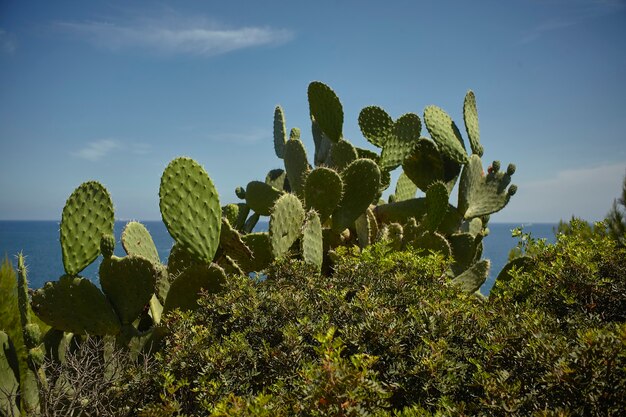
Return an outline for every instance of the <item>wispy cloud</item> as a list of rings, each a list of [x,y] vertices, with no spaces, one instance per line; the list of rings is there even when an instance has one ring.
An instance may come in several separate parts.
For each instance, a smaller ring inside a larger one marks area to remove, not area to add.
[[[136,155],[143,155],[147,154],[151,151],[151,147],[149,144],[141,143],[134,143],[126,144],[114,139],[103,139],[101,140],[93,141],[86,144],[86,146],[76,151],[70,153],[75,157],[94,162],[102,159],[117,151],[123,150],[126,152]]]
[[[626,172],[626,162],[587,168],[560,171],[555,177],[539,181],[524,183],[518,183],[518,191],[506,208],[498,217],[498,221],[512,220],[516,221],[553,222],[563,219],[568,219],[573,215],[589,221],[601,220],[607,213],[613,201],[619,194],[624,176]]]
[[[204,56],[212,56],[237,50],[265,45],[275,45],[284,43],[292,39],[293,35],[289,30],[266,27],[250,27],[228,28],[215,22],[199,18],[189,18],[169,14],[157,19],[141,19],[128,22],[95,21],[81,22],[57,22],[56,26],[67,32],[78,35],[80,39],[101,47],[116,51],[131,49],[138,49],[160,54],[172,55],[181,54]]]
[[[9,33],[2,29],[0,29],[0,52],[4,54],[8,54],[10,55],[14,53],[17,47],[17,42],[15,37],[13,34]]]
[[[563,10],[562,15],[546,19],[530,29],[522,36],[519,42],[521,44],[527,44],[535,41],[550,33],[573,26],[580,24],[590,19],[596,18],[619,12],[626,10],[626,0],[558,0],[552,3],[560,6],[560,10]]]
[[[230,143],[241,144],[248,144],[256,142],[267,139],[269,139],[270,135],[266,129],[257,129],[245,132],[229,133],[223,133],[209,134],[207,137],[208,140],[213,141]]]

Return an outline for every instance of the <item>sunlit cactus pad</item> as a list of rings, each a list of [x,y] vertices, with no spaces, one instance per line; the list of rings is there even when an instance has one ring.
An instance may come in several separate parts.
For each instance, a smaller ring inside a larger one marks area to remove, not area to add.
[[[160,207],[163,221],[172,237],[193,255],[206,262],[211,262],[218,247],[221,223],[221,210],[218,194],[211,179],[203,168],[191,158],[179,157],[170,162],[162,175],[160,189]]]
[[[68,275],[76,275],[95,260],[100,253],[100,241],[102,234],[113,234],[114,218],[113,205],[109,193],[103,185],[94,181],[82,183],[70,196],[63,210],[60,231],[60,238],[64,268]]]

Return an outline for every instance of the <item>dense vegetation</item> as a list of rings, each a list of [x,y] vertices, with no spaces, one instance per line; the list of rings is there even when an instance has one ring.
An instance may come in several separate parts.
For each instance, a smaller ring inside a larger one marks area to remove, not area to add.
[[[162,218],[175,243],[164,266],[146,227],[135,221],[127,223],[120,240],[127,256],[115,257],[114,211],[109,192],[95,180],[83,183],[69,197],[61,215],[60,238],[65,275],[30,292],[24,256],[18,255],[17,275],[7,261],[0,270],[0,414],[56,416],[188,416],[395,415],[617,415],[626,408],[626,261],[624,212],[616,203],[606,222],[592,227],[577,220],[561,225],[556,245],[548,245],[519,230],[520,244],[499,276],[488,299],[477,291],[488,276],[490,263],[481,257],[490,215],[504,208],[515,193],[512,163],[502,172],[498,160],[483,170],[475,96],[470,90],[464,99],[463,116],[472,155],[468,153],[456,124],[440,107],[427,106],[423,119],[431,138],[420,137],[421,119],[411,112],[394,121],[383,109],[371,105],[360,112],[359,125],[364,136],[380,153],[354,147],[342,136],[343,108],[330,87],[314,81],[308,91],[315,151],[313,168],[295,127],[287,139],[283,109],[275,108],[274,147],[285,168],[270,170],[264,182],[254,181],[235,192],[242,202],[223,206],[208,173],[192,158],[174,158],[162,175],[159,195]],[[98,286],[79,274],[102,254]],[[402,166],[402,174],[387,202],[379,198],[390,185],[390,171]],[[269,216],[269,232],[251,232],[261,216]],[[458,180],[457,206],[450,204],[450,194]]]

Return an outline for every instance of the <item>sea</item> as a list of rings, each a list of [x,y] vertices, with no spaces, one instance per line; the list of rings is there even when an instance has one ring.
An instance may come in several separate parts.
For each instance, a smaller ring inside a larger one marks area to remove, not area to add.
[[[25,257],[28,272],[29,286],[36,289],[41,287],[48,281],[55,281],[64,274],[59,237],[59,222],[55,221],[0,221],[0,257],[7,258],[16,266],[16,255],[21,252]],[[487,295],[491,289],[498,273],[506,263],[510,250],[517,245],[518,239],[511,236],[513,229],[522,226],[525,233],[529,231],[534,238],[545,238],[550,244],[555,241],[555,229],[558,224],[550,223],[489,223],[490,234],[484,239],[484,246],[483,257],[491,260],[491,269],[489,278],[481,288],[481,292]],[[166,263],[173,241],[162,221],[142,221],[152,236],[162,262]],[[81,276],[88,278],[98,284],[98,270],[101,258],[97,260],[81,272]],[[123,248],[119,242],[123,228],[127,221],[115,221],[114,231],[117,242],[115,253],[119,256],[124,256]],[[267,230],[267,222],[259,222],[255,230]]]

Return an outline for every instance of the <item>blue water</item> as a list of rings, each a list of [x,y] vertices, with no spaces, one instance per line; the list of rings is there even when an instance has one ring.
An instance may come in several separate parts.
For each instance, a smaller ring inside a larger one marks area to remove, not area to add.
[[[46,281],[56,280],[64,273],[59,240],[59,223],[52,221],[0,221],[0,257],[8,256],[15,265],[15,255],[21,250],[25,256],[29,274],[29,280],[31,288],[40,288]],[[509,251],[517,244],[517,239],[511,237],[511,230],[522,224],[504,223],[495,223],[489,225],[491,233],[484,239],[484,252],[483,257],[491,260],[492,264],[490,276],[481,289],[484,294],[488,294],[498,273],[506,263]],[[173,244],[173,240],[161,221],[141,222],[146,226],[152,236],[162,262],[166,263],[168,255]],[[524,225],[524,231],[531,232],[534,238],[545,238],[550,242],[554,242],[554,230],[556,224],[537,224]],[[82,271],[81,275],[97,283],[98,279],[98,270],[101,258]],[[124,252],[119,241],[125,222],[117,220],[114,230],[117,241],[115,253],[119,256],[123,256]],[[267,223],[259,222],[258,229],[267,229]]]

